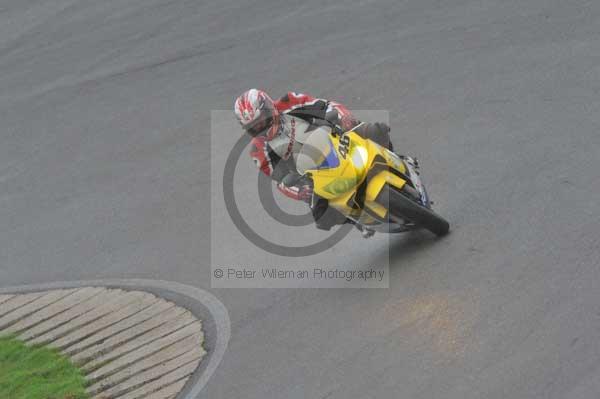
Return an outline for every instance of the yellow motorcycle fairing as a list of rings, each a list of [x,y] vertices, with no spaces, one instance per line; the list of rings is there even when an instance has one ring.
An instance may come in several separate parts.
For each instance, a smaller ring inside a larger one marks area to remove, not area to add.
[[[297,159],[297,166],[300,174],[308,174],[311,178],[314,185],[313,189],[315,194],[328,200],[329,204],[345,215],[365,225],[387,223],[388,210],[385,205],[376,201],[385,184],[401,189],[407,181],[390,170],[395,170],[404,176],[407,168],[397,155],[372,141],[363,138],[354,131],[347,132],[341,136],[335,136],[325,131],[316,131],[306,141]]]

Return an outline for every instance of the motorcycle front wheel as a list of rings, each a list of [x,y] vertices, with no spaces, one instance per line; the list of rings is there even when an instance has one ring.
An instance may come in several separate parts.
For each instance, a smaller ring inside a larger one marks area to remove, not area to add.
[[[431,210],[417,203],[407,195],[387,184],[385,184],[375,201],[388,209],[390,218],[396,221],[407,220],[418,226],[426,229],[439,236],[445,236],[449,231],[449,223],[443,218]]]

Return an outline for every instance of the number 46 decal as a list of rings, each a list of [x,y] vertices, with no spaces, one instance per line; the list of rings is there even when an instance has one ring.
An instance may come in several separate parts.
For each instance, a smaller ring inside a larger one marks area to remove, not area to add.
[[[338,150],[341,155],[345,160],[349,149],[350,139],[348,136],[344,135],[343,134],[340,138],[339,143]]]

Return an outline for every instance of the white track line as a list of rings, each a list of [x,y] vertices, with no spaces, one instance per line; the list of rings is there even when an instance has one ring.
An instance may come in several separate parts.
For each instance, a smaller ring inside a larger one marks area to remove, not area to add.
[[[194,383],[189,387],[185,396],[178,399],[196,399],[220,363],[227,348],[231,334],[231,324],[226,307],[212,294],[202,289],[179,283],[160,280],[130,279],[112,279],[108,280],[97,280],[60,282],[1,288],[0,293],[2,299],[6,295],[12,295],[17,293],[46,291],[53,289],[62,289],[92,287],[116,287],[128,289],[145,289],[167,291],[185,297],[198,303],[207,309],[212,319],[211,325],[215,330],[215,342],[211,344],[211,349],[207,355],[206,365],[201,368],[202,373],[195,377]],[[154,388],[151,393],[144,393],[137,398],[152,399],[173,399],[186,384],[184,377],[170,373],[169,378],[161,377],[164,388]],[[130,399],[144,390],[138,389],[127,394],[123,399]],[[188,364],[188,377],[196,369]],[[3,300],[7,302],[12,302],[14,298]]]
[[[96,352],[96,357],[82,368],[89,383],[93,385],[87,387],[88,394],[108,399],[118,399],[137,390],[149,393],[172,385],[171,374],[181,369],[197,368],[206,352],[202,347],[204,340],[201,322],[187,310],[147,292],[116,289],[86,288],[55,289],[35,294],[18,294],[0,303],[0,327],[5,335],[21,332],[16,336],[24,341],[28,337],[28,344],[47,343],[52,347],[62,349],[78,344],[91,337],[104,334],[110,342],[110,351]],[[154,319],[162,318],[163,323],[140,334],[138,322],[128,323],[130,328],[120,328],[118,333],[106,335],[106,331],[116,331],[110,327],[144,312],[158,303],[164,304],[152,312]],[[30,331],[46,331],[36,337]],[[182,377],[185,383],[193,371]]]

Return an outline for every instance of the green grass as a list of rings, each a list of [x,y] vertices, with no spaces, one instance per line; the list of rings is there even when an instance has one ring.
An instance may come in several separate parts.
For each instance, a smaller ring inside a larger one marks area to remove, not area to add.
[[[54,350],[40,346],[28,347],[21,342],[11,337],[0,337],[0,399],[83,399],[89,397],[85,392],[85,380],[80,370],[73,365],[70,360]]]

